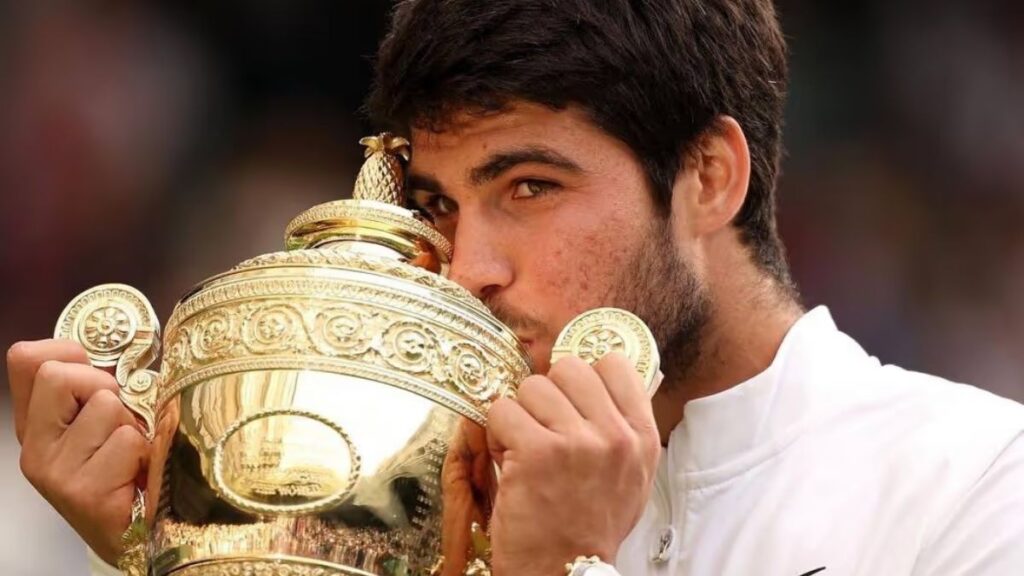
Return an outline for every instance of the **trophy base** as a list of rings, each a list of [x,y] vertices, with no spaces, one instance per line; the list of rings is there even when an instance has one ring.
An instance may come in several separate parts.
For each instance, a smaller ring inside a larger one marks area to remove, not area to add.
[[[181,567],[170,572],[167,576],[376,576],[369,572],[324,562],[319,562],[301,558],[284,556],[274,556],[263,558],[240,557],[213,559]],[[399,574],[404,572],[394,572]]]

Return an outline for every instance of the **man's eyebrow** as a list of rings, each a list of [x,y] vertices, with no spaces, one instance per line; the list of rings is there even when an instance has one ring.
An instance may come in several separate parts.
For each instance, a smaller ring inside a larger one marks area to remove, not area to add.
[[[584,171],[578,164],[566,156],[552,149],[541,146],[529,146],[521,148],[494,153],[482,164],[472,169],[470,173],[470,180],[473,185],[482,185],[497,178],[507,171],[520,164],[527,163],[535,163],[544,164],[578,174]]]
[[[415,190],[421,190],[433,194],[444,195],[444,188],[441,184],[435,177],[424,174],[414,173],[409,173],[406,179],[406,192],[410,193]]]

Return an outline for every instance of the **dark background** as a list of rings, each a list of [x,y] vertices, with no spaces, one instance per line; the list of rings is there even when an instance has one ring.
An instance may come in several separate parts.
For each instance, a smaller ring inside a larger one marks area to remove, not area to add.
[[[358,113],[389,4],[383,0],[47,1],[0,3],[0,345],[50,336],[55,319],[71,296],[98,282],[128,282],[145,291],[164,320],[187,287],[252,255],[279,249],[285,223],[305,207],[348,194],[362,155],[355,141],[373,130]],[[806,305],[828,304],[839,324],[884,361],[936,373],[1024,401],[1024,97],[1024,5],[1018,1],[909,1],[823,2],[787,0],[778,4],[792,51],[793,72],[779,219]],[[20,477],[5,384],[0,391],[0,573],[22,576],[84,573],[81,545]]]

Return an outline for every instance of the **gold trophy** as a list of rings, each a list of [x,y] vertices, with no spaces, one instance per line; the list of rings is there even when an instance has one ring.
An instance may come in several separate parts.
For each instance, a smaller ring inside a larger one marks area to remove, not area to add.
[[[201,283],[181,299],[171,314],[162,342],[157,317],[146,298],[130,286],[107,284],[87,290],[70,303],[61,316],[54,335],[82,342],[95,366],[114,368],[122,400],[144,422],[152,447],[146,486],[138,492],[119,567],[127,576],[446,576],[488,574],[486,529],[499,474],[488,456],[484,426],[489,405],[498,397],[514,397],[518,383],[531,373],[530,359],[516,336],[467,291],[444,277],[452,251],[450,243],[416,213],[403,207],[403,161],[408,161],[409,143],[404,139],[385,134],[362,139],[367,158],[356,180],[353,199],[320,204],[299,215],[286,227],[286,251],[261,255]],[[589,311],[564,329],[553,355],[576,354],[592,362],[613,349],[629,354],[650,385],[659,364],[653,338],[638,318],[618,309]],[[164,351],[159,373],[148,369],[162,346]]]

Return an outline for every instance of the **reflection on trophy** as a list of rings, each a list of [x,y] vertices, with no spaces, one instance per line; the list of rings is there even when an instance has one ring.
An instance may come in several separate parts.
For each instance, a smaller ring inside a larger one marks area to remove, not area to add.
[[[158,319],[145,297],[126,285],[102,285],[86,291],[67,306],[55,334],[84,344],[94,365],[114,368],[123,400],[143,420],[153,445],[147,484],[138,497],[120,568],[130,575],[220,576],[451,575],[488,574],[486,527],[499,479],[488,454],[484,426],[489,405],[498,397],[514,397],[517,384],[531,372],[529,357],[514,335],[468,292],[444,277],[451,254],[451,244],[416,213],[403,207],[402,164],[409,154],[406,140],[385,134],[362,140],[368,157],[356,180],[354,199],[318,205],[297,216],[286,229],[287,251],[261,255],[201,283],[177,304],[167,324],[160,373],[146,369],[158,355],[161,343]],[[657,349],[642,322],[624,311],[600,308],[566,327],[555,354],[576,354],[593,361],[611,350],[623,350],[651,382],[657,369]]]

